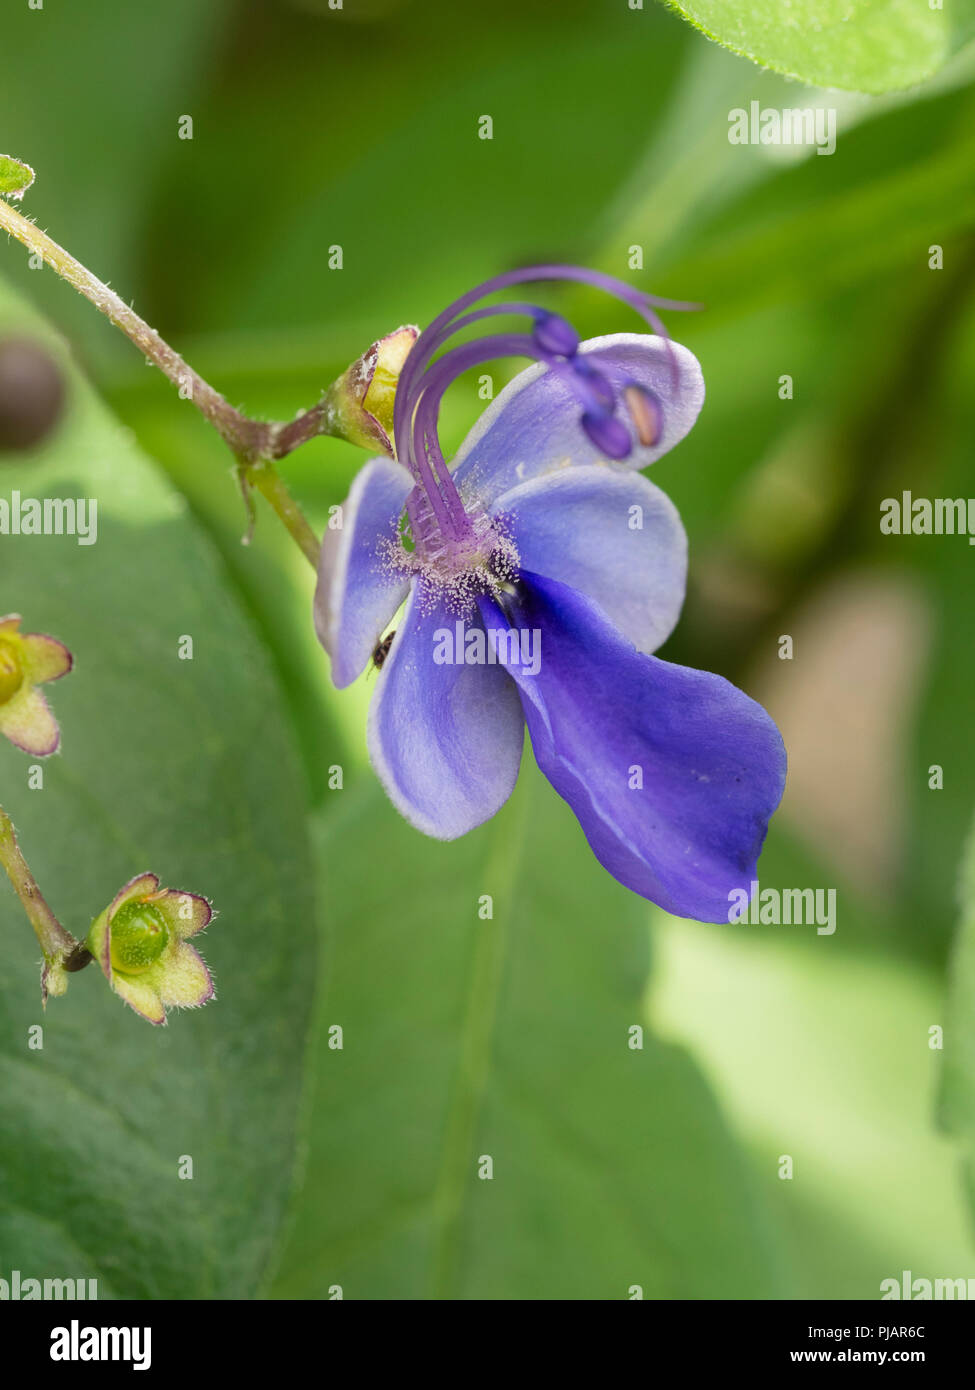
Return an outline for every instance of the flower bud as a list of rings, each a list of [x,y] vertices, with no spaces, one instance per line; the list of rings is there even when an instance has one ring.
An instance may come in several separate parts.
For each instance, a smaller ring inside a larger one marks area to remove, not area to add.
[[[403,326],[376,342],[333,383],[326,393],[323,401],[328,421],[328,433],[374,452],[394,456],[393,433],[393,411],[399,376],[420,331],[414,326]]]
[[[32,341],[21,338],[8,338],[0,341],[0,452],[28,450],[38,445],[53,430],[62,413],[65,391],[64,382],[59,368],[48,352]]]

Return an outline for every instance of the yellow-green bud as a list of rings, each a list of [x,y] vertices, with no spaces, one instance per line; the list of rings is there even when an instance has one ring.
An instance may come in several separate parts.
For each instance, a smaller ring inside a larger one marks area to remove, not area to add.
[[[395,396],[400,374],[419,333],[417,327],[408,325],[400,328],[377,341],[332,384],[323,400],[330,434],[370,450],[393,456],[393,415]]]
[[[111,921],[111,962],[114,969],[124,974],[135,975],[146,971],[161,955],[169,940],[169,932],[163,913],[150,903],[136,901],[123,904]]]
[[[15,645],[6,639],[0,639],[0,705],[6,704],[16,694],[23,684],[24,672],[19,653]]]

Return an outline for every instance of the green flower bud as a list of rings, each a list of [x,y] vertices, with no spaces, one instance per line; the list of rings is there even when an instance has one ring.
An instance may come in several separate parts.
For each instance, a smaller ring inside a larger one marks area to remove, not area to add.
[[[24,678],[23,667],[17,647],[10,641],[0,638],[0,705],[7,704],[22,686]]]
[[[326,393],[323,403],[327,413],[329,433],[372,451],[377,450],[394,457],[393,434],[393,407],[400,374],[420,331],[415,326],[404,326],[377,341],[333,383]]]
[[[113,969],[128,974],[142,974],[159,958],[168,943],[169,933],[163,913],[149,902],[129,902],[122,907],[112,920],[110,956]]]

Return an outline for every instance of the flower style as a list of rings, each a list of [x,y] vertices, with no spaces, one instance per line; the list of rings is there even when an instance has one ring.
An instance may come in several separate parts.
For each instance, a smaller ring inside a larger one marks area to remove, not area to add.
[[[213,981],[203,960],[187,939],[204,929],[212,919],[211,904],[202,896],[171,889],[160,889],[158,877],[146,872],[125,884],[108,907],[94,921],[84,944],[98,962],[113,988],[135,1011],[154,1024],[165,1024],[167,1007],[199,1007],[214,997]]]
[[[60,730],[44,696],[37,686],[58,679],[72,669],[72,656],[66,647],[54,638],[39,634],[20,633],[21,616],[12,614],[0,619],[0,732],[26,753],[41,757],[56,753],[60,742]]]
[[[430,836],[451,840],[491,817],[510,795],[518,774],[526,721],[538,765],[573,810],[597,858],[618,881],[675,914],[710,921],[728,920],[730,893],[750,885],[770,817],[783,795],[786,757],[779,731],[764,709],[723,678],[653,657],[677,622],[685,591],[688,542],[675,507],[641,472],[686,436],[703,405],[703,377],[693,354],[665,337],[655,310],[668,305],[598,272],[546,265],[501,276],[471,291],[437,317],[418,339],[398,381],[394,422],[397,461],[375,457],[356,476],[338,528],[323,542],[315,602],[316,630],[332,661],[332,680],[344,688],[376,657],[381,666],[367,724],[371,760],[389,796],[405,818]],[[576,279],[609,291],[636,309],[658,334],[623,333],[582,342],[567,320],[527,303],[470,307],[486,296],[525,280]],[[450,383],[472,367],[512,354],[535,360],[493,400],[448,469],[436,435],[440,401]],[[457,330],[500,313],[528,316],[530,332],[491,334],[441,351]],[[392,639],[376,645],[405,601]]]

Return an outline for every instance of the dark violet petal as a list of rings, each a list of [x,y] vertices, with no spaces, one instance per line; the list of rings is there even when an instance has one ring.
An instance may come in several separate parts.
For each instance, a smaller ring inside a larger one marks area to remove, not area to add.
[[[782,797],[787,759],[778,729],[763,708],[721,677],[671,664],[637,652],[584,596],[562,584],[523,572],[519,599],[512,602],[512,621],[541,633],[541,668],[534,678],[514,664],[509,669],[519,685],[537,762],[554,787],[570,803],[598,860],[623,884],[674,914],[709,921],[727,921],[734,889],[749,889],[770,817]],[[481,605],[487,622],[505,627],[507,620],[486,600]],[[634,785],[638,768],[643,789]]]
[[[424,597],[418,585],[413,591],[380,674],[369,713],[368,740],[372,762],[391,800],[404,817],[426,834],[445,840],[456,838],[493,816],[510,795],[517,777],[524,739],[524,719],[518,694],[503,665],[437,664],[434,653],[445,648],[437,633],[455,634],[460,619]],[[477,614],[466,622],[485,635]]]
[[[592,466],[573,467],[537,478],[502,495],[491,512],[504,518],[505,531],[513,538],[522,568],[571,586],[596,602],[615,627],[641,651],[652,652],[664,642],[675,626],[684,600],[687,565],[687,538],[672,501],[642,475],[622,466]]]
[[[486,504],[520,483],[571,464],[582,465],[605,462],[607,456],[588,437],[581,424],[583,408],[563,374],[536,363],[518,375],[492,402],[466,439],[456,458],[455,477],[463,493]],[[673,360],[664,340],[651,335],[621,334],[584,341],[574,362],[591,364],[611,383],[617,400],[617,415],[631,434],[634,446],[625,463],[632,469],[643,469],[672,448],[688,433],[700,411],[704,397],[703,377],[696,357],[678,343],[670,344],[679,370],[675,381]],[[623,388],[632,381],[642,385],[660,401],[663,423],[661,438],[653,448],[640,445],[629,413],[621,403]]]
[[[375,458],[358,472],[342,511],[342,528],[326,530],[321,550],[314,606],[315,628],[320,641],[332,659],[332,679],[338,688],[349,685],[364,670],[380,637],[405,597],[409,586],[406,577],[383,564],[382,542],[395,540],[397,523],[414,482],[407,470],[388,458]]]

